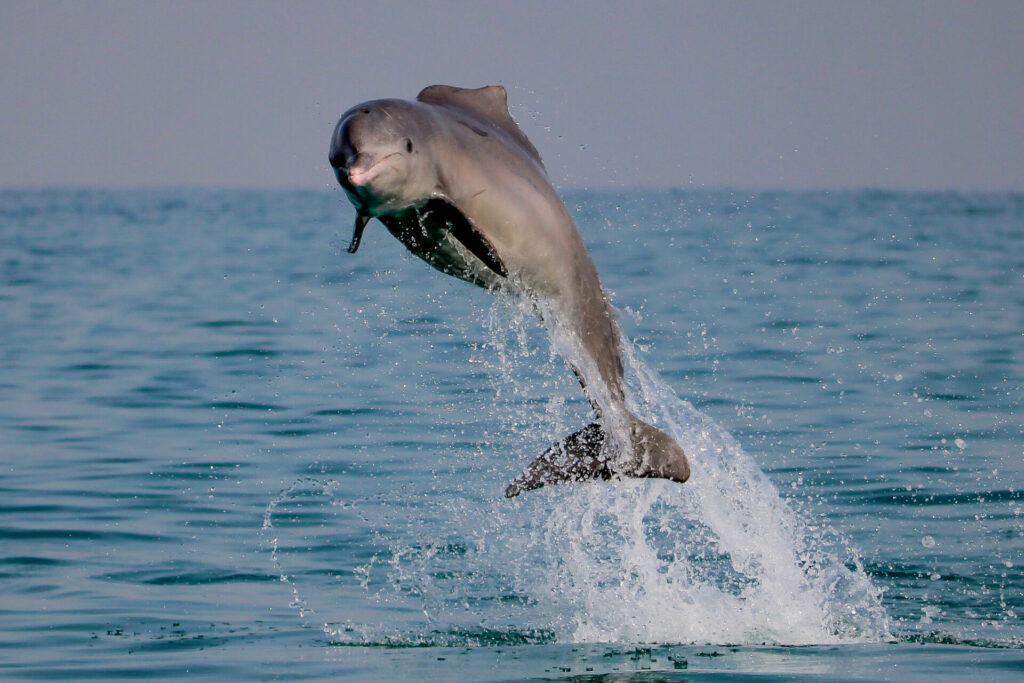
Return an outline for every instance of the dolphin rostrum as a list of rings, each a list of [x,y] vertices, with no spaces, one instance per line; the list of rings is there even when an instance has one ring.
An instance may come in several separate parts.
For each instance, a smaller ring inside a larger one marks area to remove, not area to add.
[[[550,447],[505,489],[508,497],[552,483],[618,477],[657,477],[685,483],[691,471],[683,449],[664,432],[638,419],[626,408],[623,355],[617,321],[598,278],[597,270],[566,208],[549,181],[539,153],[512,119],[507,107],[506,90],[498,85],[469,90],[436,84],[421,91],[415,101],[380,99],[357,105],[342,115],[331,138],[330,164],[358,214],[348,252],[356,252],[368,220],[376,218],[413,253],[442,272],[487,288],[508,288],[532,301],[544,325],[570,341],[568,350],[561,348],[597,413],[597,421]]]

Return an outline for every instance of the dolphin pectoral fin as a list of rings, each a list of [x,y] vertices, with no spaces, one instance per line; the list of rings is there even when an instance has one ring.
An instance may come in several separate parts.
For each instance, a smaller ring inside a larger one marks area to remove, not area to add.
[[[362,214],[357,214],[355,221],[352,238],[347,249],[348,253],[355,253],[359,246],[364,228],[370,219],[370,216]]]
[[[486,236],[467,219],[464,213],[456,206],[448,200],[435,198],[428,204],[429,210],[437,210],[443,215],[449,230],[449,234],[475,256],[491,270],[503,277],[508,277],[507,268]]]
[[[576,432],[550,447],[527,467],[505,490],[505,496],[511,498],[523,492],[554,484],[565,482],[578,482],[598,479],[609,480],[613,475],[603,450],[605,435],[599,424],[595,422]]]

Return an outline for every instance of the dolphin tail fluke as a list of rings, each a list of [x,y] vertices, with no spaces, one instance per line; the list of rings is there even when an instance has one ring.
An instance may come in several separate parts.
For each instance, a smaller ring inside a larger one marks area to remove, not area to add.
[[[673,438],[660,429],[634,418],[630,428],[630,433],[634,454],[634,460],[624,468],[624,474],[634,477],[662,478],[681,483],[686,482],[690,476],[690,468],[688,460],[683,450]]]
[[[599,424],[595,422],[565,438],[548,449],[535,460],[506,488],[505,496],[511,498],[523,492],[558,483],[586,481],[597,479],[610,479],[613,474],[608,464],[608,458],[603,452],[605,435]]]
[[[606,480],[621,476],[641,478],[662,478],[682,483],[688,480],[690,473],[689,463],[683,450],[668,434],[633,417],[630,427],[633,455],[624,462],[619,461],[605,450],[606,436],[599,423],[595,422],[572,434],[548,449],[535,460],[506,488],[505,496],[511,498],[527,491],[558,483],[587,481],[599,479]]]

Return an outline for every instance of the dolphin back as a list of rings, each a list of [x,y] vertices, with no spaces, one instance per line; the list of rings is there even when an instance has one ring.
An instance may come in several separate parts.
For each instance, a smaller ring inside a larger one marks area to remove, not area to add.
[[[507,104],[507,92],[503,86],[489,86],[473,89],[467,89],[444,85],[433,85],[425,88],[418,94],[417,101],[442,107],[459,109],[472,114],[476,117],[491,124],[508,135],[535,161],[543,168],[543,163],[539,153],[511,116]]]

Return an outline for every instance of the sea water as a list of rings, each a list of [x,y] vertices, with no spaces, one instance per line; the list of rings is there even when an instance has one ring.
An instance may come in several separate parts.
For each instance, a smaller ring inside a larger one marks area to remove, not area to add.
[[[617,309],[625,336],[631,409],[680,441],[692,460],[691,482],[631,481],[555,486],[505,500],[503,487],[542,450],[593,419],[588,402],[527,306],[437,273],[372,224],[357,255],[344,254],[353,214],[340,192],[6,190],[0,199],[0,678],[208,677],[241,679],[425,680],[657,680],[740,674],[769,677],[931,679],[940,674],[1010,679],[1024,675],[1024,195],[850,191],[778,193],[686,189],[564,193]]]

